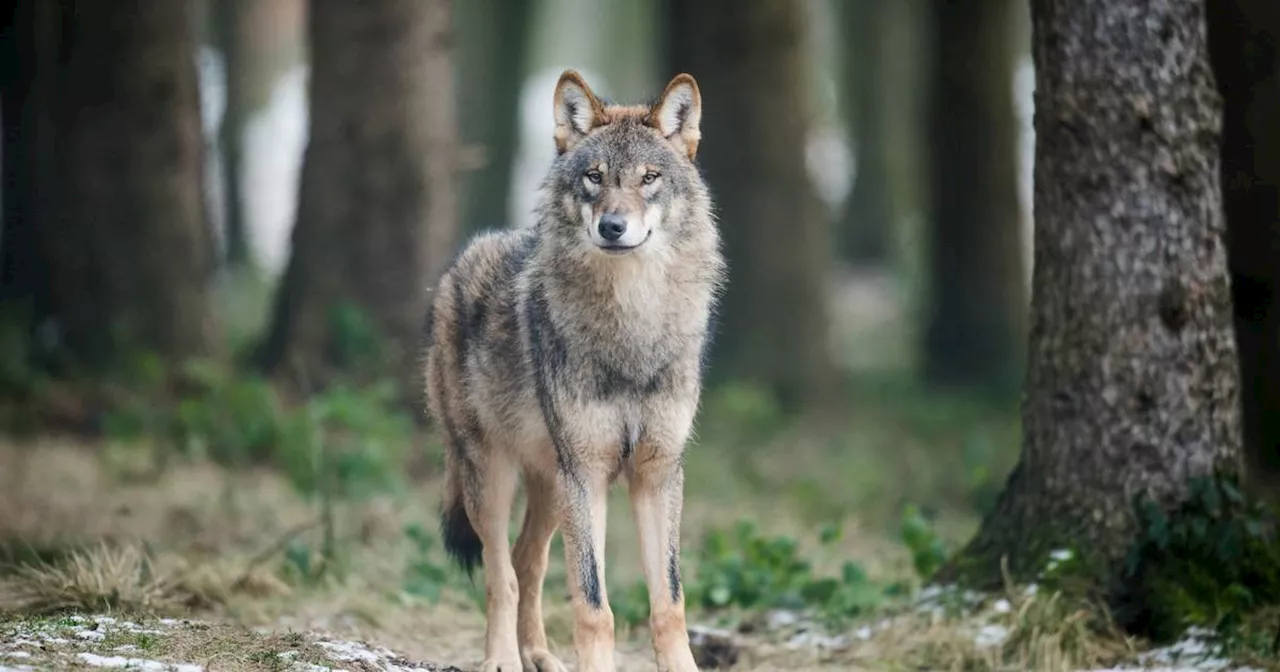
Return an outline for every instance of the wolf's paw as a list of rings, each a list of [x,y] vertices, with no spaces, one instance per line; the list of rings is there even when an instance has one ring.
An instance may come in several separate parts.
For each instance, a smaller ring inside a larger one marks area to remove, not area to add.
[[[549,651],[542,649],[537,649],[533,650],[527,650],[522,654],[524,665],[524,672],[567,672],[567,668],[554,656]]]
[[[520,672],[524,669],[520,660],[512,659],[489,659],[484,661],[479,672]]]

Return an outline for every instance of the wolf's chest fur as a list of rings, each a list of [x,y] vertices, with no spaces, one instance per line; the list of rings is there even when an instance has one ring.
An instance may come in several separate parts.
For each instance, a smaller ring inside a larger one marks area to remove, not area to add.
[[[546,295],[548,320],[562,340],[570,361],[567,370],[575,373],[583,392],[597,398],[650,396],[671,384],[676,369],[697,359],[705,332],[706,314],[712,288],[697,286],[653,261],[638,259],[603,259],[599,264],[585,267],[573,276],[548,275],[538,286]]]

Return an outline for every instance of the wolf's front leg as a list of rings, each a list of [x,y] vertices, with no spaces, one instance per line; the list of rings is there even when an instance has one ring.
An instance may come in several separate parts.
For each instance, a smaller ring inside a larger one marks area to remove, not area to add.
[[[681,586],[679,556],[683,490],[683,469],[676,451],[655,453],[651,458],[638,462],[629,474],[629,494],[640,542],[643,568],[650,601],[650,626],[658,667],[662,672],[696,672],[697,668],[690,647],[686,623],[684,594]]]
[[[561,527],[565,551],[565,561],[574,612],[574,643],[578,672],[611,672],[615,671],[614,648],[614,618],[608,602],[604,571],[604,555],[608,477],[607,470],[580,468],[560,475],[560,495]]]

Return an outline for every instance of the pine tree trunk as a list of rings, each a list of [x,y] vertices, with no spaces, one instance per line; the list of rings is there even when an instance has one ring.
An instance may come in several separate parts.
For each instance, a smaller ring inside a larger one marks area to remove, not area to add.
[[[827,392],[834,374],[826,309],[826,279],[830,251],[827,222],[805,170],[804,151],[810,120],[810,71],[804,6],[797,0],[715,3],[688,0],[668,0],[665,16],[671,72],[689,72],[698,79],[705,112],[699,158],[714,197],[730,268],[729,286],[722,303],[711,374],[718,379],[733,379],[759,384],[772,391],[789,407],[818,400]]]
[[[138,347],[177,360],[206,348],[207,288],[212,262],[212,242],[202,214],[203,146],[189,3],[164,0],[120,0],[108,3],[64,0],[56,127],[57,194],[53,218],[41,220],[38,236],[49,265],[49,306],[63,350],[80,365],[103,366],[122,353]]]
[[[526,54],[530,39],[533,4],[531,0],[468,0],[457,5],[459,95],[460,129],[464,144],[482,146],[484,158],[483,166],[467,174],[463,180],[462,227],[467,233],[508,227],[512,164],[519,142],[520,96],[525,75]]]
[[[1123,0],[1033,0],[1032,10],[1036,87],[1035,227],[1032,323],[1023,412],[1022,456],[997,504],[957,562],[942,572],[943,581],[961,569],[979,583],[998,584],[1000,557],[1006,556],[1015,579],[1042,569],[1045,554],[1057,548],[1076,548],[1105,572],[1123,556],[1134,536],[1133,498],[1145,495],[1168,506],[1185,499],[1191,478],[1239,472],[1241,444],[1238,384],[1218,173],[1219,105],[1208,61],[1203,0],[1154,0],[1138,8]]]
[[[1011,86],[1015,58],[1011,0],[952,1],[932,0],[930,22],[933,57],[928,118],[929,186],[931,197],[928,237],[929,286],[923,362],[925,377],[936,385],[977,385],[998,388],[1015,388],[1026,306],[1017,184],[1016,119]]]
[[[375,368],[409,377],[417,369],[412,360],[430,285],[454,251],[457,224],[456,183],[457,139],[451,44],[451,3],[446,0],[313,0],[309,11],[311,129],[302,169],[297,223],[292,235],[292,255],[277,296],[273,322],[261,359],[269,371],[295,382],[323,387],[340,368],[356,367],[350,350],[360,345],[343,341],[356,326],[339,313],[349,307],[361,312],[386,345]]]
[[[849,138],[856,148],[856,177],[838,226],[841,255],[846,262],[857,265],[882,265],[888,261],[895,222],[889,150],[891,135],[886,76],[889,72],[889,23],[897,9],[883,0],[847,0],[835,6],[841,24],[842,98]]]
[[[1219,91],[1224,99],[1221,179],[1227,224],[1236,336],[1240,362],[1243,426],[1249,481],[1260,494],[1280,495],[1280,244],[1280,51],[1275,42],[1280,33],[1280,6],[1272,0],[1210,0],[1207,5],[1210,50]]]

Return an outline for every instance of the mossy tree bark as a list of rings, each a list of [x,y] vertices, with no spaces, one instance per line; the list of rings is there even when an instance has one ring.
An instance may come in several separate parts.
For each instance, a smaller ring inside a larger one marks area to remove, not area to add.
[[[1239,474],[1241,446],[1238,382],[1218,171],[1220,107],[1209,65],[1203,0],[1156,0],[1137,7],[1123,0],[1033,0],[1033,53],[1036,67],[1035,250],[1029,362],[1022,413],[1024,434],[1020,461],[974,539],[939,577],[943,581],[962,573],[978,584],[998,584],[1000,558],[1007,557],[1013,576],[1024,579],[1041,569],[1046,552],[1073,547],[1106,572],[1125,554],[1135,535],[1132,498],[1144,495],[1165,506],[1184,500],[1194,477]]]
[[[1221,178],[1228,233],[1228,247],[1237,344],[1239,352],[1244,437],[1250,486],[1258,493],[1280,498],[1280,244],[1280,110],[1280,5],[1270,0],[1208,0],[1207,9],[1211,60],[1224,105]]]
[[[930,8],[931,80],[928,107],[929,190],[931,195],[928,230],[928,299],[923,348],[923,366],[926,379],[934,384],[1008,389],[1015,387],[1021,358],[1026,306],[1017,184],[1016,121],[1012,89],[1015,52],[1012,0],[983,0],[979,2],[931,1]]]
[[[457,133],[453,89],[451,3],[447,0],[313,0],[308,14],[311,58],[309,142],[303,160],[297,221],[292,236],[292,255],[277,295],[272,325],[260,354],[262,365],[281,381],[323,388],[338,372],[369,374],[392,372],[412,385],[415,346],[429,296],[426,290],[454,252],[456,232]],[[383,345],[372,352],[359,343],[343,342],[354,331],[367,335],[370,326]],[[340,316],[353,307],[366,318],[358,325]],[[352,347],[362,347],[360,371],[355,371]]]
[[[853,189],[844,206],[836,231],[841,257],[848,263],[861,266],[879,266],[888,262],[891,251],[893,230],[896,221],[891,180],[890,140],[892,136],[889,86],[891,21],[900,10],[881,0],[847,0],[836,4],[835,9],[840,22],[842,80],[840,89],[848,137],[855,146],[857,168]]]
[[[459,38],[457,60],[461,136],[465,144],[482,148],[484,160],[480,168],[468,172],[463,179],[462,228],[467,233],[508,227],[512,162],[518,149],[520,98],[526,72],[526,55],[529,45],[534,4],[531,0],[468,0],[457,5],[456,22]]]
[[[758,384],[774,392],[786,407],[797,407],[823,398],[833,381],[834,367],[829,341],[825,286],[830,250],[826,218],[806,173],[804,151],[810,120],[810,74],[804,6],[796,0],[720,3],[668,0],[664,9],[670,72],[692,72],[699,81],[704,108],[703,137],[698,155],[714,197],[730,267],[729,286],[722,304],[711,373],[718,380],[732,379]]]
[[[208,345],[207,285],[212,267],[212,242],[203,214],[203,150],[190,4],[163,0],[125,0],[109,3],[64,0],[59,3],[38,3],[42,35],[53,25],[54,55],[59,68],[51,81],[41,79],[41,99],[52,107],[50,136],[45,134],[45,114],[37,107],[29,111],[38,129],[30,139],[57,159],[51,176],[37,164],[32,217],[25,219],[44,270],[36,280],[46,301],[40,318],[53,327],[58,352],[69,365],[98,370],[114,364],[123,353],[145,350],[174,361],[203,352]]]

